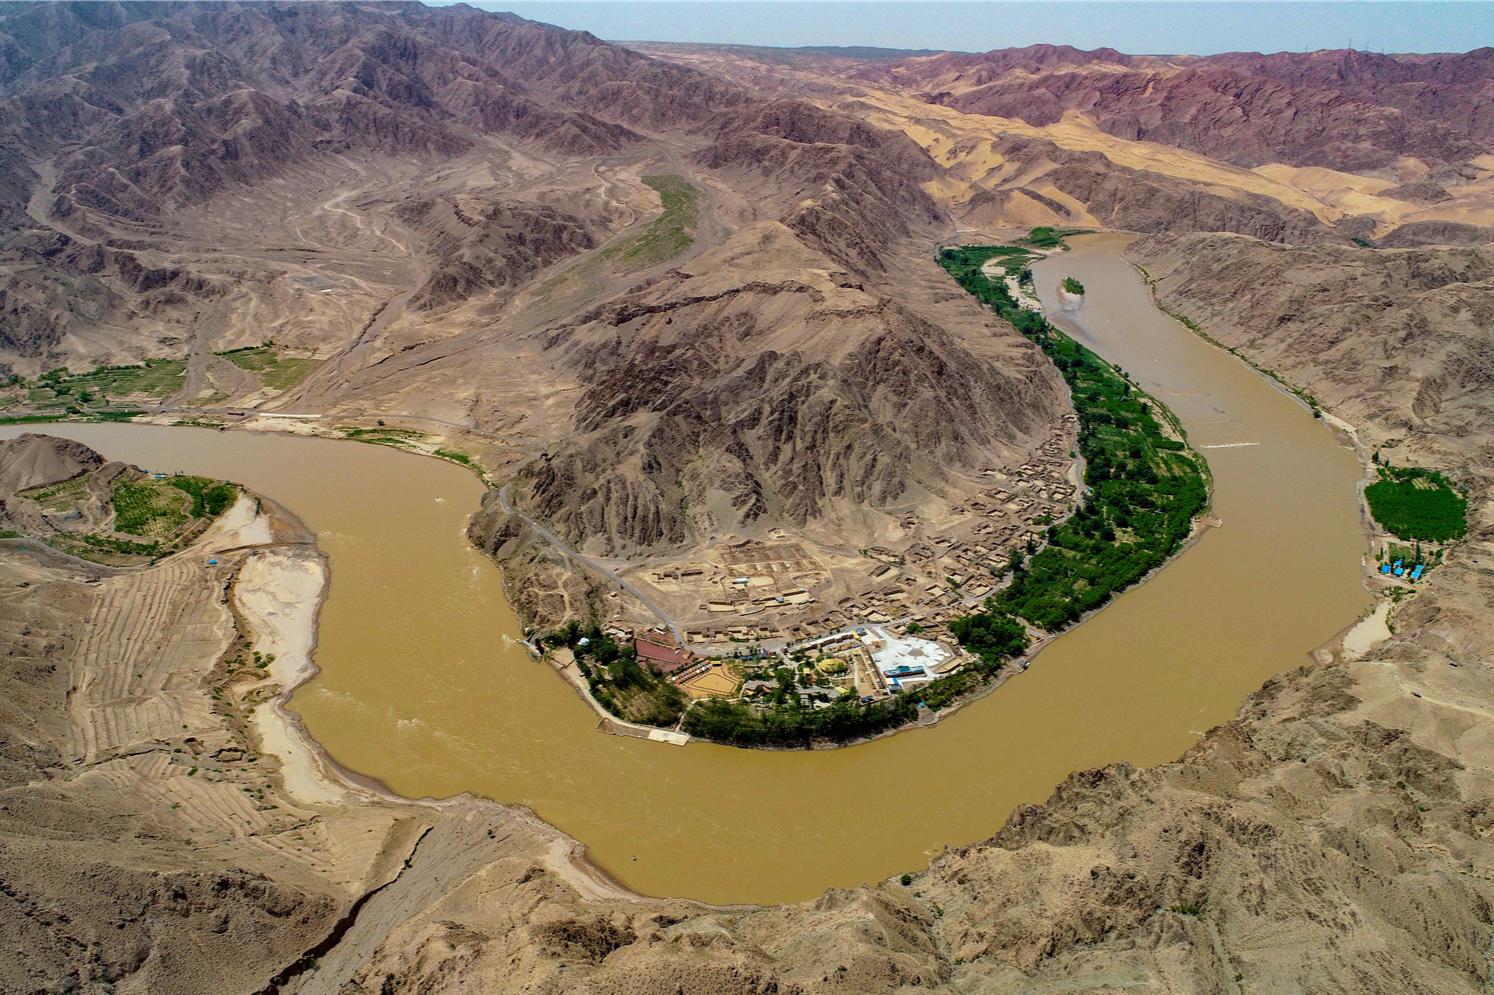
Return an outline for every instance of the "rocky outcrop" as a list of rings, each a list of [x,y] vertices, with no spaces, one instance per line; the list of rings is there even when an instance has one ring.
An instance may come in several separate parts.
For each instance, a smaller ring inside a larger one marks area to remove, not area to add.
[[[1487,244],[1494,241],[1494,228],[1465,223],[1446,221],[1419,221],[1400,225],[1378,240],[1378,246],[1389,248],[1406,248],[1422,246],[1470,246]]]
[[[0,351],[28,358],[42,358],[53,354],[69,333],[101,325],[178,312],[221,297],[228,289],[221,280],[200,275],[187,267],[142,264],[140,255],[127,249],[81,241],[55,231],[28,230],[11,235],[0,250]],[[150,354],[150,346],[142,343],[141,353]]]
[[[38,434],[25,433],[14,439],[0,440],[0,501],[21,491],[60,482],[101,467],[104,463],[103,457],[82,443]]]
[[[679,271],[549,334],[547,345],[578,369],[583,389],[575,410],[575,436],[523,471],[524,507],[568,538],[610,550],[680,546],[765,520],[801,525],[847,507],[890,508],[919,494],[939,491],[949,472],[972,468],[1046,424],[1058,400],[1050,376],[1032,354],[1015,346],[1014,366],[1001,368],[977,356],[946,330],[899,304],[849,285],[757,282],[702,293],[724,276],[707,259],[692,273]]]
[[[784,225],[846,269],[856,272],[884,271],[886,247],[944,220],[944,215],[921,185],[937,173],[936,165],[905,135],[875,128],[844,115],[831,113],[802,102],[782,100],[745,108],[720,120],[715,142],[697,154],[696,160],[706,167],[723,172],[760,198],[761,209],[773,212]]]
[[[1353,171],[1387,166],[1399,155],[1415,155],[1441,162],[1461,162],[1481,154],[1486,145],[1445,124],[1417,119],[1397,109],[1350,99],[1333,90],[1296,87],[1222,70],[1188,68],[1179,72],[1053,73],[1035,80],[1015,78],[941,100],[965,112],[1016,118],[1038,126],[1055,123],[1065,111],[1076,110],[1093,116],[1103,131],[1121,138],[1176,146],[1247,168],[1278,161]]]
[[[434,260],[431,273],[408,301],[411,309],[432,310],[463,302],[479,291],[503,291],[521,286],[543,268],[566,257],[595,247],[596,241],[584,220],[548,205],[503,200],[495,192],[492,202],[469,214],[455,197],[417,198],[398,204],[391,213],[421,236]]]
[[[60,215],[79,208],[133,221],[155,217],[164,208],[201,201],[232,185],[254,182],[320,153],[352,150],[421,156],[450,156],[471,148],[476,135],[506,135],[571,155],[615,153],[643,139],[625,120],[677,126],[746,99],[734,88],[572,32],[464,8],[438,12],[414,5],[227,5],[154,9],[150,20],[91,19],[67,7],[53,18],[76,17],[78,35],[36,30],[39,12],[23,7],[0,19],[0,32],[30,36],[25,68],[1,84],[10,100],[0,112],[0,129],[13,145],[41,157],[69,148],[57,162]]]

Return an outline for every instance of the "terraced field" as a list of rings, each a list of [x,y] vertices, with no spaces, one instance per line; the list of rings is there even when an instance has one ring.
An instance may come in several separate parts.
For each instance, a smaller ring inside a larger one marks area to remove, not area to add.
[[[218,354],[242,369],[256,374],[264,388],[278,392],[283,392],[298,384],[322,362],[316,356],[301,356],[289,354],[271,345],[263,345],[232,350]]]
[[[170,836],[191,841],[196,851],[219,854],[235,866],[272,868],[293,877],[307,872],[330,884],[348,887],[376,868],[390,829],[390,815],[376,808],[348,811],[329,821],[314,802],[284,789],[273,760],[263,755],[252,730],[251,716],[278,687],[263,667],[233,667],[229,661],[248,654],[259,633],[244,630],[224,591],[233,591],[239,572],[262,557],[315,556],[310,547],[219,552],[246,543],[274,541],[248,498],[244,502],[201,537],[203,557],[177,557],[154,566],[121,572],[90,586],[68,586],[68,596],[83,599],[73,634],[44,633],[72,690],[67,699],[68,718],[57,752],[72,774],[58,789],[64,795],[98,800],[127,799]],[[2,623],[0,635],[14,634]]]

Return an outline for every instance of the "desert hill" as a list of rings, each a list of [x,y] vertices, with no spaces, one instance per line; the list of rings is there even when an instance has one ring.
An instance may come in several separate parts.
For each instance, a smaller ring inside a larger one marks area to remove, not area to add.
[[[1438,56],[1387,56],[1355,51],[1195,56],[1144,56],[1050,45],[976,53],[920,53],[902,59],[794,52],[781,58],[744,48],[655,44],[641,47],[653,54],[720,73],[758,88],[798,96],[906,132],[946,170],[935,189],[962,225],[974,228],[1040,224],[1108,226],[1147,232],[1217,230],[1294,243],[1388,237],[1399,226],[1418,225],[1394,237],[1399,245],[1481,237],[1490,219],[1488,106],[1493,93],[1489,50]],[[1473,225],[1456,233],[1436,225]]]
[[[943,55],[872,67],[859,75],[917,89],[931,102],[944,103],[966,112],[1018,119],[1037,126],[1054,124],[1071,110],[1087,115],[1108,135],[1180,147],[1247,168],[1276,162],[1353,171],[1392,165],[1398,156],[1411,155],[1437,165],[1457,165],[1488,151],[1491,51],[1486,49],[1460,55],[1430,58],[1402,58],[1350,51],[1166,58],[1125,56],[1111,50],[1083,51],[1063,47],[1039,46],[972,56]]]
[[[833,513],[896,513],[948,501],[960,475],[1019,455],[1058,414],[1056,381],[1021,338],[927,299],[936,271],[926,252],[949,218],[925,187],[940,169],[909,137],[804,101],[768,98],[733,82],[573,32],[468,8],[349,4],[8,8],[0,22],[8,51],[0,125],[31,171],[10,202],[15,225],[0,237],[9,353],[18,371],[187,355],[185,381],[166,403],[211,405],[244,395],[245,381],[222,359],[226,349],[271,340],[325,360],[270,406],[354,417],[396,411],[528,440],[545,452],[521,469],[518,505],[571,536],[610,550],[689,546],[728,529],[810,524]],[[517,397],[573,393],[570,405],[513,406]],[[703,430],[735,405],[725,427]]]

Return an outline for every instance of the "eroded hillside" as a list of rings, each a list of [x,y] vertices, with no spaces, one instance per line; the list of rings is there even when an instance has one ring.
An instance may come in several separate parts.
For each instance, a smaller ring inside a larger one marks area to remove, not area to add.
[[[1157,295],[1170,307],[1203,323],[1210,335],[1297,384],[1308,384],[1325,407],[1371,429],[1367,442],[1398,463],[1422,463],[1473,472],[1494,463],[1490,440],[1476,428],[1494,419],[1494,253],[1486,247],[1372,250],[1350,247],[1287,247],[1223,234],[1145,238],[1128,250],[1156,282]]]
[[[669,553],[782,527],[849,549],[880,543],[903,515],[938,516],[957,503],[982,467],[1021,462],[1056,424],[1064,406],[1058,380],[1021,337],[951,306],[927,248],[949,225],[944,207],[926,188],[940,168],[907,136],[804,101],[772,98],[717,76],[512,16],[410,5],[213,5],[173,8],[16,7],[0,23],[8,38],[3,125],[26,168],[0,254],[8,310],[6,363],[30,379],[65,362],[75,370],[150,357],[182,365],[170,377],[114,377],[107,391],[28,381],[7,402],[69,404],[85,413],[112,404],[188,418],[234,418],[248,409],[312,415],[360,425],[395,417],[450,433],[452,449],[490,451],[519,511],[593,553]],[[555,584],[576,584],[563,557]]]

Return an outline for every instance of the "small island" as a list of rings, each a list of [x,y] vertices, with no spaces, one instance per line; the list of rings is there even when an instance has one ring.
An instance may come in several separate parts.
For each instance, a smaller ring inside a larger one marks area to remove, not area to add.
[[[1062,287],[1065,292],[1072,295],[1081,296],[1085,293],[1083,284],[1077,279],[1071,276],[1066,276],[1062,282]]]

